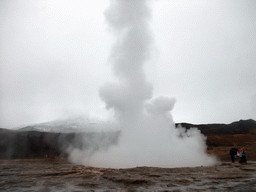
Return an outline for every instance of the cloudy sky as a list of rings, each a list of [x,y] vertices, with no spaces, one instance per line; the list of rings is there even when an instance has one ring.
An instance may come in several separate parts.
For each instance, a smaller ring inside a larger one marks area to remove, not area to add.
[[[39,123],[71,116],[84,115],[93,118],[108,119],[112,114],[105,109],[105,103],[99,99],[99,90],[105,83],[115,81],[109,57],[115,37],[109,28],[104,17],[104,10],[110,5],[107,0],[88,1],[78,0],[71,1],[67,0],[36,1],[32,0],[0,0],[0,7],[0,98],[0,126],[9,128],[29,124]],[[242,119],[256,119],[256,1],[252,0],[241,1],[237,0],[168,0],[151,1],[151,19],[150,26],[152,38],[151,55],[144,67],[147,79],[154,86],[153,97],[162,95],[176,98],[176,103],[172,113],[175,122],[203,123],[228,123]]]

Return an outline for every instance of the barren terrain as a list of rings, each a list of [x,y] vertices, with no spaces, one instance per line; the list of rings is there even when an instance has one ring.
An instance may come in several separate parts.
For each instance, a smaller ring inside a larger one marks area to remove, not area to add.
[[[71,164],[67,160],[68,155],[66,150],[69,145],[73,145],[78,148],[82,143],[84,148],[93,146],[95,151],[102,147],[110,147],[118,142],[118,133],[56,133],[35,131],[32,126],[31,130],[14,130],[0,129],[0,191],[40,191],[44,192],[53,191],[70,191],[68,192],[88,191],[194,191],[256,191],[256,122],[253,120],[240,121],[225,125],[221,124],[205,125],[201,125],[183,124],[188,129],[191,127],[198,127],[206,137],[207,153],[214,155],[220,160],[219,164],[210,167],[172,168],[144,167],[138,167],[127,169],[116,169],[89,167]],[[240,164],[237,159],[235,163],[231,163],[229,150],[234,147],[246,147],[248,164]]]
[[[223,162],[215,166],[209,167],[177,168],[138,167],[127,169],[113,169],[89,167],[71,164],[65,161],[23,160],[2,160],[0,166],[0,191],[70,191],[74,192],[83,191],[256,191],[256,162],[249,162],[246,164]]]

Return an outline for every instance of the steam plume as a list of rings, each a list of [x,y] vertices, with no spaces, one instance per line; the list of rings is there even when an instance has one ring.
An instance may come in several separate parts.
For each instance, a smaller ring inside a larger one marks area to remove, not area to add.
[[[143,67],[150,54],[151,38],[148,27],[148,23],[150,18],[150,10],[148,6],[149,0],[114,0],[110,2],[110,8],[105,12],[106,20],[116,36],[116,41],[113,47],[111,58],[114,73],[117,78],[117,83],[108,83],[99,90],[100,97],[106,104],[106,108],[114,110],[118,124],[120,125],[122,133],[119,144],[108,150],[103,150],[84,160],[83,164],[94,166],[121,168],[140,166],[156,166],[167,167],[184,166],[211,165],[215,163],[215,159],[208,156],[205,152],[206,150],[205,139],[198,129],[192,129],[186,132],[184,128],[175,129],[174,123],[170,112],[174,107],[175,99],[162,96],[152,100],[153,87],[146,79]],[[77,161],[74,156],[72,161]]]

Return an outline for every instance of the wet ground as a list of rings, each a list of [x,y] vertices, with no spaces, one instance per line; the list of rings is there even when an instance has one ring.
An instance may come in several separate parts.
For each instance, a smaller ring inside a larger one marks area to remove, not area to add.
[[[211,167],[177,168],[140,167],[127,169],[118,169],[96,168],[70,164],[66,162],[44,161],[0,161],[0,191],[40,191],[44,192],[53,191],[65,191],[69,192],[90,191],[176,191],[240,191],[256,191],[256,162],[249,162],[246,164],[224,162]]]

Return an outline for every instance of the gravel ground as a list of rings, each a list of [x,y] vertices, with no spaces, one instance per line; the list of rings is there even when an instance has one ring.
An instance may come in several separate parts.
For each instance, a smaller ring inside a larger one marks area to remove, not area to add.
[[[215,166],[208,167],[176,168],[139,167],[127,169],[114,169],[89,167],[70,164],[66,162],[44,161],[0,161],[0,191],[40,191],[44,192],[53,191],[73,192],[86,191],[176,191],[240,191],[256,191],[256,162],[249,162],[246,164],[223,162]]]

